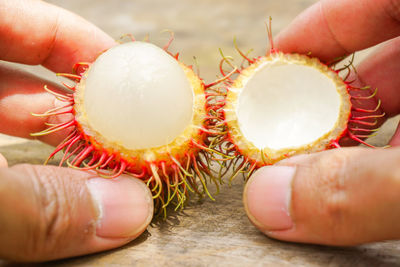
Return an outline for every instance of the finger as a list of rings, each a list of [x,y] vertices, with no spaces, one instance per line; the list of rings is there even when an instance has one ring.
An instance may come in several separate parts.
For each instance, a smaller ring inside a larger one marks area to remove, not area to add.
[[[1,154],[0,155],[0,168],[3,168],[8,167],[8,163],[5,157]]]
[[[265,167],[256,172],[248,182],[244,194],[244,203],[250,220],[262,231],[268,236],[282,240],[300,242],[334,245],[354,245],[369,242],[400,238],[400,194],[400,168],[398,163],[400,159],[400,149],[373,150],[358,148],[343,148],[310,155],[305,155],[286,160],[276,166]]]
[[[301,14],[283,31],[275,38],[275,48],[284,52],[296,52],[306,54],[311,52],[313,56],[319,57],[322,61],[330,61],[335,58],[369,47],[400,35],[400,14],[399,1],[387,0],[378,1],[374,0],[362,0],[358,1],[338,0],[321,0],[309,8]]]
[[[25,73],[19,70],[11,69],[0,65],[0,128],[0,132],[10,135],[26,138],[31,138],[30,133],[40,132],[46,128],[45,122],[50,123],[58,123],[71,119],[72,114],[66,114],[55,117],[35,117],[31,114],[41,114],[57,106],[65,105],[65,103],[56,100],[54,96],[48,93],[44,90],[43,86],[46,85],[51,89],[56,91],[61,90],[58,86],[51,82],[43,80],[31,74]],[[64,139],[69,129],[41,137],[41,140],[53,145],[57,144]]]
[[[102,31],[82,18],[68,11],[42,1],[34,0],[15,0],[11,1],[0,1],[0,59],[10,61],[34,65],[41,64],[55,72],[70,72],[74,64],[81,61],[91,62],[103,51],[109,48],[115,44],[114,40]]]
[[[18,165],[13,167],[0,169],[0,219],[2,226],[0,233],[0,258],[17,261],[44,261],[92,253],[121,246],[140,235],[146,228],[150,222],[153,212],[153,205],[151,193],[145,184],[140,180],[123,175],[116,179],[111,180],[100,178],[90,173],[69,169],[46,166]]]

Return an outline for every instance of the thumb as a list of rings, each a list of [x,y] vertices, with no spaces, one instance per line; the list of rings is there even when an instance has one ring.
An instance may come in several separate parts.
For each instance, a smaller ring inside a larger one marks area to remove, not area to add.
[[[333,245],[353,245],[375,241],[400,238],[400,163],[400,148],[384,149],[342,148],[309,155],[304,155],[285,160],[277,165],[261,168],[249,180],[244,191],[244,202],[246,211],[253,224],[267,235],[280,240]]]
[[[124,245],[138,236],[144,231],[150,222],[153,214],[153,203],[150,191],[142,181],[123,175],[113,180],[100,178],[91,173],[70,169],[47,166],[18,165],[10,168],[0,168],[0,258],[17,261],[44,261],[92,253],[117,247]]]

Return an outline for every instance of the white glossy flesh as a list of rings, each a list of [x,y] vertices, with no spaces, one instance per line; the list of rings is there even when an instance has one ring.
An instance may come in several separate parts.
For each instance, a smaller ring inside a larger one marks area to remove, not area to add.
[[[258,148],[265,148],[278,149],[301,146],[315,141],[333,129],[339,116],[340,108],[340,96],[337,91],[334,82],[326,75],[314,68],[304,65],[284,64],[275,62],[266,64],[259,67],[253,76],[248,82],[239,97],[237,109],[238,120],[240,129],[245,138],[250,141]]]
[[[191,122],[193,110],[193,94],[190,84],[182,68],[174,58],[158,47],[149,43],[135,41],[117,46],[107,51],[98,58],[88,71],[84,94],[84,105],[89,125],[109,141],[118,143],[128,149],[141,149],[157,147],[167,145],[180,135]]]

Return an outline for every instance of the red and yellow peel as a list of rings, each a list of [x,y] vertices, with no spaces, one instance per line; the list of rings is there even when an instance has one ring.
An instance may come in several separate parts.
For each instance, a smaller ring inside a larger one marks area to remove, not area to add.
[[[43,114],[34,114],[41,117],[57,116],[68,113],[73,115],[71,120],[55,125],[51,125],[44,131],[32,134],[32,136],[41,136],[67,129],[70,130],[69,134],[56,148],[49,158],[53,157],[60,152],[64,153],[59,165],[66,164],[70,167],[88,171],[94,171],[102,177],[112,179],[124,174],[143,180],[151,190],[157,207],[165,212],[165,208],[171,203],[175,203],[176,209],[182,208],[190,192],[208,196],[213,199],[207,188],[208,181],[212,181],[218,188],[218,184],[220,175],[211,168],[213,160],[218,153],[215,145],[217,139],[222,138],[218,126],[220,122],[219,115],[220,104],[207,101],[213,94],[206,91],[216,84],[205,85],[201,79],[193,72],[192,68],[186,66],[178,61],[178,54],[174,55],[167,51],[172,38],[163,49],[176,59],[184,71],[193,91],[194,96],[194,110],[191,125],[186,128],[182,134],[171,143],[164,146],[146,149],[127,149],[117,143],[106,140],[101,134],[90,128],[82,103],[87,71],[92,63],[79,63],[74,66],[72,74],[57,74],[75,81],[75,86],[65,86],[74,92],[62,94],[54,92],[45,87],[46,91],[52,94],[66,105],[47,111]]]
[[[222,75],[228,77],[223,83],[221,90],[224,94],[224,104],[222,108],[224,125],[220,128],[228,131],[224,137],[222,152],[229,158],[235,159],[228,167],[233,166],[232,179],[241,173],[247,173],[247,178],[259,167],[273,164],[281,160],[295,155],[311,153],[333,148],[341,147],[342,142],[354,141],[370,147],[374,147],[363,140],[369,137],[377,131],[378,119],[386,115],[380,111],[380,101],[376,100],[374,108],[363,108],[367,102],[369,107],[373,103],[377,90],[371,91],[369,86],[360,88],[353,85],[354,81],[349,80],[350,74],[354,68],[352,64],[355,55],[348,64],[340,68],[335,67],[340,60],[330,64],[325,64],[316,58],[312,58],[308,55],[292,54],[285,54],[275,49],[272,41],[271,26],[270,23],[267,27],[271,47],[266,56],[250,57],[249,52],[245,53],[238,48],[235,41],[235,46],[242,59],[238,68],[233,62],[233,58],[225,56],[221,51],[222,59],[220,63],[220,71]],[[255,145],[245,137],[238,119],[237,108],[239,95],[248,82],[262,65],[274,63],[270,62],[279,62],[279,64],[293,64],[309,66],[319,71],[330,78],[336,85],[337,92],[340,96],[341,100],[340,114],[336,123],[331,130],[312,142],[296,147],[286,147],[279,149],[272,149],[267,147],[261,148]],[[227,76],[228,70],[233,70],[235,74]]]

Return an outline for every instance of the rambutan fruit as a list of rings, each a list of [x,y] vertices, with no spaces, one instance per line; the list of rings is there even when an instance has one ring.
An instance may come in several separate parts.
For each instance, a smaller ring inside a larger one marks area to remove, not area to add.
[[[118,45],[104,52],[92,63],[79,63],[74,68],[74,74],[58,74],[76,81],[71,93],[61,94],[47,90],[67,104],[36,116],[56,116],[67,113],[73,114],[72,120],[54,125],[39,133],[31,134],[35,136],[44,135],[70,128],[70,133],[66,139],[56,147],[50,158],[60,151],[65,151],[60,164],[67,163],[70,167],[94,171],[106,178],[114,178],[124,173],[143,180],[151,189],[159,208],[164,208],[173,201],[177,208],[183,205],[190,190],[202,195],[207,194],[212,198],[207,189],[207,180],[210,179],[217,184],[217,179],[213,174],[210,167],[213,150],[212,146],[214,118],[213,107],[206,100],[205,89],[213,85],[205,85],[192,69],[178,60],[178,54],[172,55],[167,49],[173,37],[163,49],[148,42],[134,41]]]
[[[249,176],[258,167],[272,164],[294,155],[316,152],[331,148],[340,147],[342,140],[350,140],[370,146],[363,139],[374,133],[377,123],[377,118],[385,116],[379,110],[380,102],[373,99],[377,91],[370,91],[369,87],[359,88],[355,87],[349,79],[352,68],[352,62],[340,68],[335,68],[336,62],[329,64],[322,63],[319,59],[307,55],[283,53],[274,49],[271,31],[271,24],[267,28],[271,48],[265,56],[251,58],[248,54],[241,51],[236,47],[243,60],[241,66],[236,69],[236,73],[224,82],[225,96],[225,103],[223,107],[225,127],[227,129],[226,142],[224,149],[225,154],[235,158],[233,177],[242,172],[247,172]],[[226,75],[226,65],[231,69],[235,66],[231,58],[224,56],[221,51],[223,58],[220,65],[222,75]],[[367,102],[369,107],[373,104],[372,108],[366,108],[363,102]]]

